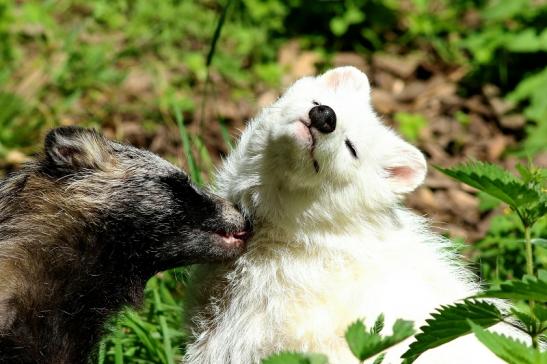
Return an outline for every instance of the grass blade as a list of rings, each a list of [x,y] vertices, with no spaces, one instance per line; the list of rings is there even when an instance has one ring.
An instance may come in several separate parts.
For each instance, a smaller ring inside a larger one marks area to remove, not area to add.
[[[183,146],[183,150],[187,160],[190,175],[192,179],[196,184],[201,185],[203,182],[200,171],[194,158],[191,149],[190,138],[188,133],[184,125],[183,116],[180,107],[174,102],[173,106],[175,117],[178,127],[181,139]]]
[[[114,346],[115,360],[115,364],[122,364],[124,363],[123,354],[123,347],[122,342],[123,334],[121,331],[117,331],[115,336],[114,337]]]
[[[230,150],[232,150],[234,147],[231,136],[230,135],[227,127],[225,123],[226,122],[220,121],[219,124],[221,132],[221,135],[225,144],[229,149]]]
[[[227,12],[229,8],[233,1],[234,0],[228,0],[221,13],[216,27],[214,32],[209,51],[207,55],[206,64],[207,68],[209,68],[215,53],[216,47],[221,34],[222,29],[226,19]]]
[[[174,364],[173,351],[171,343],[171,339],[169,329],[166,318],[164,314],[161,299],[159,294],[158,287],[155,287],[153,291],[154,301],[159,317],[159,321],[163,339],[163,347],[167,360],[167,364]]]
[[[192,141],[198,152],[200,159],[201,164],[201,168],[208,176],[214,167],[214,164],[208,150],[207,149],[204,142],[200,136],[194,135],[192,137]]]
[[[106,345],[105,340],[102,340],[99,345],[98,358],[97,357],[98,364],[104,364],[106,356]]]
[[[226,4],[222,10],[213,35],[208,53],[206,59],[206,78],[204,86],[203,98],[202,100],[200,114],[200,129],[201,131],[203,126],[205,115],[205,106],[207,101],[208,93],[208,87],[210,83],[210,66],[212,63],[213,58],[216,51],[216,47],[221,34],[222,29],[224,25],[227,15],[228,10],[233,1],[234,0],[227,0]]]

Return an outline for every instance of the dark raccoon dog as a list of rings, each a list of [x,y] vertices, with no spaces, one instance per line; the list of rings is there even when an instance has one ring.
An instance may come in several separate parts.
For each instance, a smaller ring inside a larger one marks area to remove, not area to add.
[[[242,215],[227,201],[194,187],[182,171],[154,154],[108,140],[96,131],[73,127],[63,127],[51,131],[46,137],[44,156],[0,182],[0,363],[24,364],[29,363],[86,363],[102,332],[102,326],[109,317],[126,305],[136,305],[141,301],[146,281],[158,271],[192,263],[219,261],[235,257],[243,251],[248,228]]]

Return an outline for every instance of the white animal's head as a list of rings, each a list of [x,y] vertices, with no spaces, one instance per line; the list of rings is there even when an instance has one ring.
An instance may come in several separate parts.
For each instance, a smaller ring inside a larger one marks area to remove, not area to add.
[[[311,228],[341,226],[358,218],[389,211],[397,205],[402,195],[413,190],[423,181],[426,171],[426,164],[423,155],[381,122],[372,109],[370,102],[370,86],[366,75],[353,67],[341,67],[329,71],[317,77],[306,77],[297,81],[272,105],[261,112],[246,128],[236,149],[228,158],[218,176],[217,183],[220,194],[236,203],[256,221],[264,221],[282,227],[304,226]]]

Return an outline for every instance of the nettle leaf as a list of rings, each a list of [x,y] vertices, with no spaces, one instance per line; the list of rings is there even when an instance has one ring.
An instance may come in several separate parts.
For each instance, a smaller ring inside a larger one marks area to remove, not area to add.
[[[435,312],[431,314],[432,318],[427,320],[427,325],[420,327],[421,332],[415,336],[416,341],[411,344],[409,348],[401,357],[406,359],[405,363],[412,363],[422,354],[426,351],[451,341],[459,337],[470,333],[471,329],[467,320],[470,319],[484,327],[490,326],[500,322],[503,318],[502,314],[495,305],[484,301],[470,300],[466,300],[463,302],[441,307]]]
[[[522,206],[539,200],[541,196],[537,189],[531,188],[515,176],[496,165],[482,162],[475,161],[453,167],[448,169],[439,167],[435,167],[443,173],[453,178],[458,180],[499,199],[516,209]]]
[[[382,336],[376,332],[380,326],[379,322],[382,322],[381,326],[383,326],[383,316],[382,319],[376,321],[375,328],[369,332],[362,320],[358,320],[349,326],[345,334],[346,340],[353,354],[361,361],[363,361],[376,355],[388,348],[399,343],[414,334],[413,322],[398,319],[394,324],[392,329],[393,334],[389,336]]]
[[[520,322],[526,328],[526,332],[535,334],[538,333],[539,329],[540,329],[541,323],[533,317],[526,313],[518,310],[512,307],[511,311],[513,314]]]
[[[547,307],[543,305],[538,305],[536,304],[533,309],[533,312],[536,318],[543,323],[546,322],[547,322]]]
[[[375,359],[373,363],[374,364],[382,364],[384,359],[385,359],[385,353],[381,353],[383,354],[378,355]]]
[[[262,364],[328,364],[328,359],[325,355],[321,354],[313,353],[302,353],[286,352],[275,354],[261,361]]]
[[[539,278],[532,276],[525,275],[522,280],[518,280],[506,281],[499,284],[499,287],[488,289],[475,297],[483,298],[487,297],[492,298],[505,298],[517,300],[532,300],[540,302],[547,302],[547,278],[545,273],[541,273]]]
[[[380,334],[384,327],[385,320],[384,319],[384,315],[382,314],[380,314],[376,320],[373,327],[371,329],[371,333],[374,334]]]
[[[542,352],[526,345],[523,343],[503,335],[487,331],[479,325],[475,324],[473,321],[469,320],[469,324],[476,337],[497,356],[508,363],[513,364],[545,364],[547,361],[547,352]]]
[[[358,320],[349,326],[346,332],[345,337],[350,349],[355,356],[361,360],[363,360],[367,350],[367,345],[378,345],[380,341],[380,336],[378,335],[370,334],[366,332],[366,327],[362,320]]]
[[[497,165],[476,161],[445,169],[446,168],[435,167],[441,172],[451,177],[469,185],[506,203],[517,212],[524,225],[530,226],[547,213],[547,194],[545,188],[545,184],[544,169],[532,167],[519,166],[519,171],[523,179],[521,179],[506,171]]]

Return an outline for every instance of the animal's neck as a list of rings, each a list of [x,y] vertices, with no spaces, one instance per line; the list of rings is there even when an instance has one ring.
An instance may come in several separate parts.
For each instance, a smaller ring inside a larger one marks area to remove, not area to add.
[[[257,206],[253,209],[255,220],[274,230],[291,235],[301,234],[306,237],[317,233],[338,234],[352,233],[364,227],[371,230],[397,229],[400,224],[398,216],[400,212],[398,206],[382,205],[375,206],[358,199],[358,192],[351,186],[333,188],[325,187],[321,189],[295,186],[288,186],[282,181],[276,181],[275,183],[265,184],[253,192],[252,200],[258,201]]]

